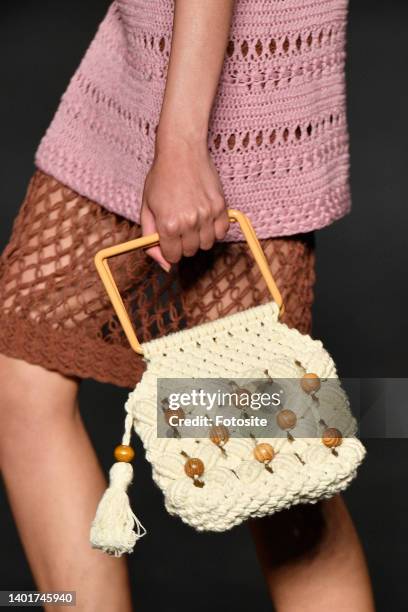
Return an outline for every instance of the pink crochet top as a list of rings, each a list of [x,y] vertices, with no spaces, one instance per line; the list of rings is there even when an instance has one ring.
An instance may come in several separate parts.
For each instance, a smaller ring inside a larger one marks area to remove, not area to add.
[[[350,206],[348,175],[349,162],[344,73],[347,0],[236,0],[229,43],[210,122],[208,145],[219,172],[228,206],[242,210],[251,218],[259,237],[289,235],[326,226],[347,213]],[[155,133],[163,95],[172,34],[173,0],[114,0],[63,97],[54,118],[36,153],[36,166],[111,211],[138,222],[144,178],[153,158]],[[227,240],[243,239],[236,227],[227,234]]]

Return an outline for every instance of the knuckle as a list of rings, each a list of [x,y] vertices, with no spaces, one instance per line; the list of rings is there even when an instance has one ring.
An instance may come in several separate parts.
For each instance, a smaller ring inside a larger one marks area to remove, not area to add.
[[[224,198],[221,194],[219,194],[214,198],[213,203],[213,209],[214,213],[218,216],[219,215],[224,211],[226,211],[225,199]]]
[[[162,221],[162,232],[170,236],[175,236],[179,234],[179,227],[180,227],[178,219],[169,217],[168,217]]]
[[[212,207],[211,207],[207,205],[201,208],[200,213],[200,218],[202,222],[208,222],[213,219],[213,214]]]
[[[185,216],[186,222],[188,227],[195,227],[198,223],[199,219],[199,215],[197,210],[193,209],[189,211],[188,211]]]

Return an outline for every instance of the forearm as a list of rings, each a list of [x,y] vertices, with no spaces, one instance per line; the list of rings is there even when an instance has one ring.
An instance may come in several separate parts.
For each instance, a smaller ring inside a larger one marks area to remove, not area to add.
[[[222,68],[231,22],[234,0],[175,0],[175,8],[172,43],[166,85],[156,140],[156,147],[164,146],[183,139],[193,142],[205,143],[207,139],[208,123]]]
[[[154,160],[145,180],[141,217],[143,235],[158,232],[160,236],[160,245],[149,249],[149,253],[166,270],[183,256],[193,256],[199,248],[210,249],[216,239],[223,240],[229,225],[222,185],[207,145],[209,120],[223,65],[230,29],[234,0],[175,0],[175,7],[172,42],[165,89],[159,123],[156,135]]]

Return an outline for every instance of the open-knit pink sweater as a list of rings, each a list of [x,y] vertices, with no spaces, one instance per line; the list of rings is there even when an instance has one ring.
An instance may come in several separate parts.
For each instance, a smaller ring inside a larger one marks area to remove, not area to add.
[[[322,227],[343,216],[350,208],[348,169],[349,162],[344,73],[347,0],[236,0],[229,44],[211,117],[208,144],[220,176],[228,206],[242,210],[251,218],[259,237],[289,235]],[[158,121],[164,89],[171,42],[174,2],[170,0],[114,0],[66,91],[36,154],[37,166],[80,193],[127,218],[138,221],[145,175],[153,159],[155,131]],[[227,236],[228,240],[243,239],[236,227]]]

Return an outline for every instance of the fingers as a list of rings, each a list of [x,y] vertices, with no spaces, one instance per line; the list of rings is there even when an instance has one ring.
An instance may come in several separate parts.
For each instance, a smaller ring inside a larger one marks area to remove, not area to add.
[[[214,228],[214,224],[215,223],[211,222],[200,229],[199,236],[199,247],[203,250],[207,250],[211,249],[216,239]]]
[[[182,255],[185,257],[191,257],[196,254],[200,247],[200,232],[196,230],[184,233],[181,238],[182,248]]]
[[[181,258],[183,254],[183,249],[178,220],[168,218],[170,219],[162,219],[158,224],[158,230],[160,237],[160,244],[162,252],[167,261],[171,263],[177,263]]]
[[[229,228],[229,221],[224,199],[221,195],[211,201],[204,201],[201,206],[196,206],[189,209],[183,208],[182,212],[177,215],[168,213],[155,219],[147,202],[143,204],[141,218],[143,234],[158,232],[160,237],[160,247],[153,247],[145,251],[154,259],[168,272],[169,264],[177,263],[183,257],[193,257],[199,249],[210,250],[216,240],[223,240]],[[170,206],[166,210],[172,210]]]
[[[143,202],[141,212],[141,221],[142,233],[144,236],[156,233],[157,229],[154,217],[152,213],[148,207],[146,202]],[[158,245],[145,250],[145,252],[153,259],[167,272],[169,272],[171,268],[171,264],[169,262],[164,256],[161,247]]]
[[[169,272],[171,268],[171,263],[164,257],[160,246],[155,246],[144,250],[147,255],[148,255],[160,265],[165,272]]]
[[[214,228],[215,236],[217,240],[222,240],[225,236],[228,231],[230,224],[227,209],[223,200],[223,207],[219,210],[217,215],[214,221]]]

